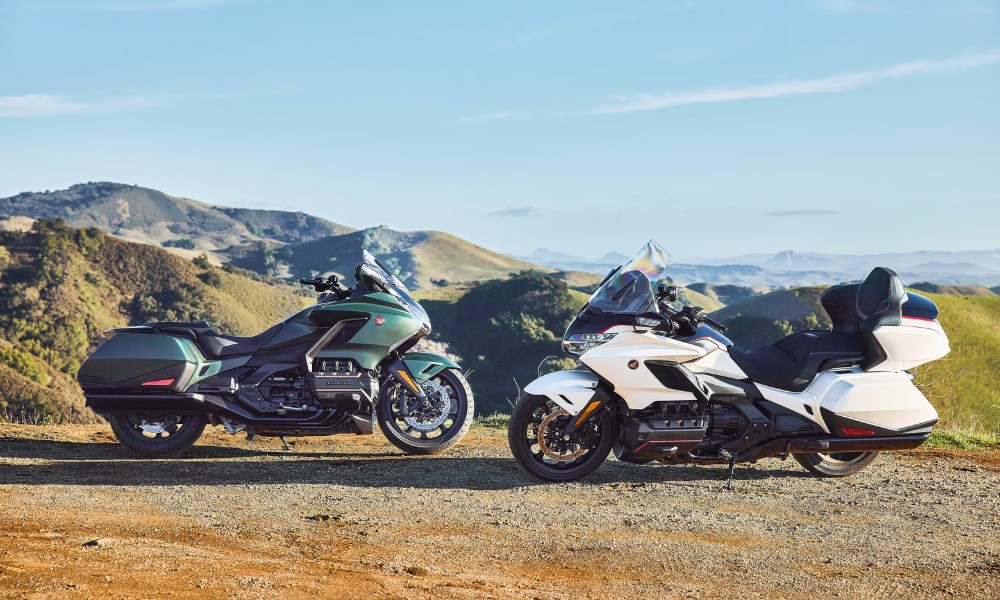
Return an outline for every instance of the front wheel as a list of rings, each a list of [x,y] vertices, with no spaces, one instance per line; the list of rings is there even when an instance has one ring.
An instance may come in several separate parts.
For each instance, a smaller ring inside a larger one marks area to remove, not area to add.
[[[876,458],[879,452],[848,452],[792,454],[796,461],[805,468],[818,477],[830,478],[843,477],[855,474],[863,469]]]
[[[544,481],[562,482],[578,480],[590,474],[604,463],[617,436],[618,428],[614,416],[608,411],[596,421],[592,421],[568,435],[563,433],[571,418],[567,411],[544,396],[523,395],[515,406],[508,428],[508,440],[514,458],[528,473]]]
[[[380,428],[390,443],[409,454],[435,454],[445,451],[464,438],[472,424],[474,411],[474,398],[468,382],[460,372],[450,369],[446,369],[421,384],[428,400],[421,402],[395,382],[384,387],[378,404],[377,415]]]
[[[176,456],[188,450],[201,436],[207,423],[207,417],[201,414],[173,415],[111,414],[108,419],[115,437],[132,453],[143,458],[168,458]]]

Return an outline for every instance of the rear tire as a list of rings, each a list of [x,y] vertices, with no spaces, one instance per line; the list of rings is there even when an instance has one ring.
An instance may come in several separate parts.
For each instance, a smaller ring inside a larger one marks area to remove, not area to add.
[[[796,454],[792,455],[799,464],[818,477],[827,478],[837,478],[852,475],[862,470],[878,456],[879,452],[849,452]]]
[[[539,444],[539,440],[545,437],[545,430],[539,438],[539,430],[551,415],[565,412],[546,397],[524,394],[518,401],[513,411],[508,428],[508,442],[513,455],[521,467],[533,476],[543,481],[554,482],[565,482],[579,480],[591,474],[605,462],[617,437],[618,429],[616,420],[610,412],[605,412],[596,425],[595,433],[598,437],[597,443],[574,458],[570,459],[578,450],[565,456],[565,462],[546,454]],[[557,421],[551,421],[552,426],[558,426]]]
[[[203,414],[197,414],[162,416],[154,416],[139,414],[111,414],[107,417],[115,436],[131,453],[139,457],[159,459],[175,457],[190,449],[202,434],[207,423],[207,417]]]

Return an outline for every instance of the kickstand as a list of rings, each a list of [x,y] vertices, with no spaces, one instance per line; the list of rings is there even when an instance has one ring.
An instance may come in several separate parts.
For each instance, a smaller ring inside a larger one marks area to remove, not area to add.
[[[732,481],[733,479],[736,461],[736,456],[723,448],[719,454],[724,458],[728,458],[729,462],[727,481],[724,489],[728,491],[733,491]]]
[[[285,452],[286,451],[291,451],[292,449],[288,443],[285,437],[286,436],[280,436],[280,439],[284,447]]]

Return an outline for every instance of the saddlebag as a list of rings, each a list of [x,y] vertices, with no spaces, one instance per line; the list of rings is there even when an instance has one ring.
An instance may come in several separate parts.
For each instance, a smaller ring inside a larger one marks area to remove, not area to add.
[[[85,393],[107,391],[179,392],[184,390],[202,367],[204,360],[191,340],[168,335],[117,333],[101,345],[82,365],[78,373],[78,380]]]

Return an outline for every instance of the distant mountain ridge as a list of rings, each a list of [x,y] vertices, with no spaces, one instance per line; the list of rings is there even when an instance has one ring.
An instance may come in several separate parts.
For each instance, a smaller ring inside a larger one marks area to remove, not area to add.
[[[684,285],[703,282],[720,285],[784,287],[822,285],[863,279],[876,265],[895,269],[905,282],[931,281],[942,285],[973,285],[996,286],[1000,283],[1000,250],[946,252],[942,251],[924,251],[908,253],[889,253],[865,255],[827,254],[787,250],[774,254],[751,254],[732,257],[692,259],[687,262],[670,262],[669,273],[672,279]],[[599,259],[593,260],[548,250],[539,250],[525,258],[556,269],[582,271],[601,275],[628,259],[613,253]]]
[[[190,250],[211,252],[237,245],[260,241],[291,243],[327,236],[353,232],[353,228],[299,212],[220,207],[142,187],[108,182],[76,184],[67,189],[53,192],[26,192],[0,200],[0,214],[34,218],[61,218],[74,227],[96,227],[107,233],[134,241]]]

